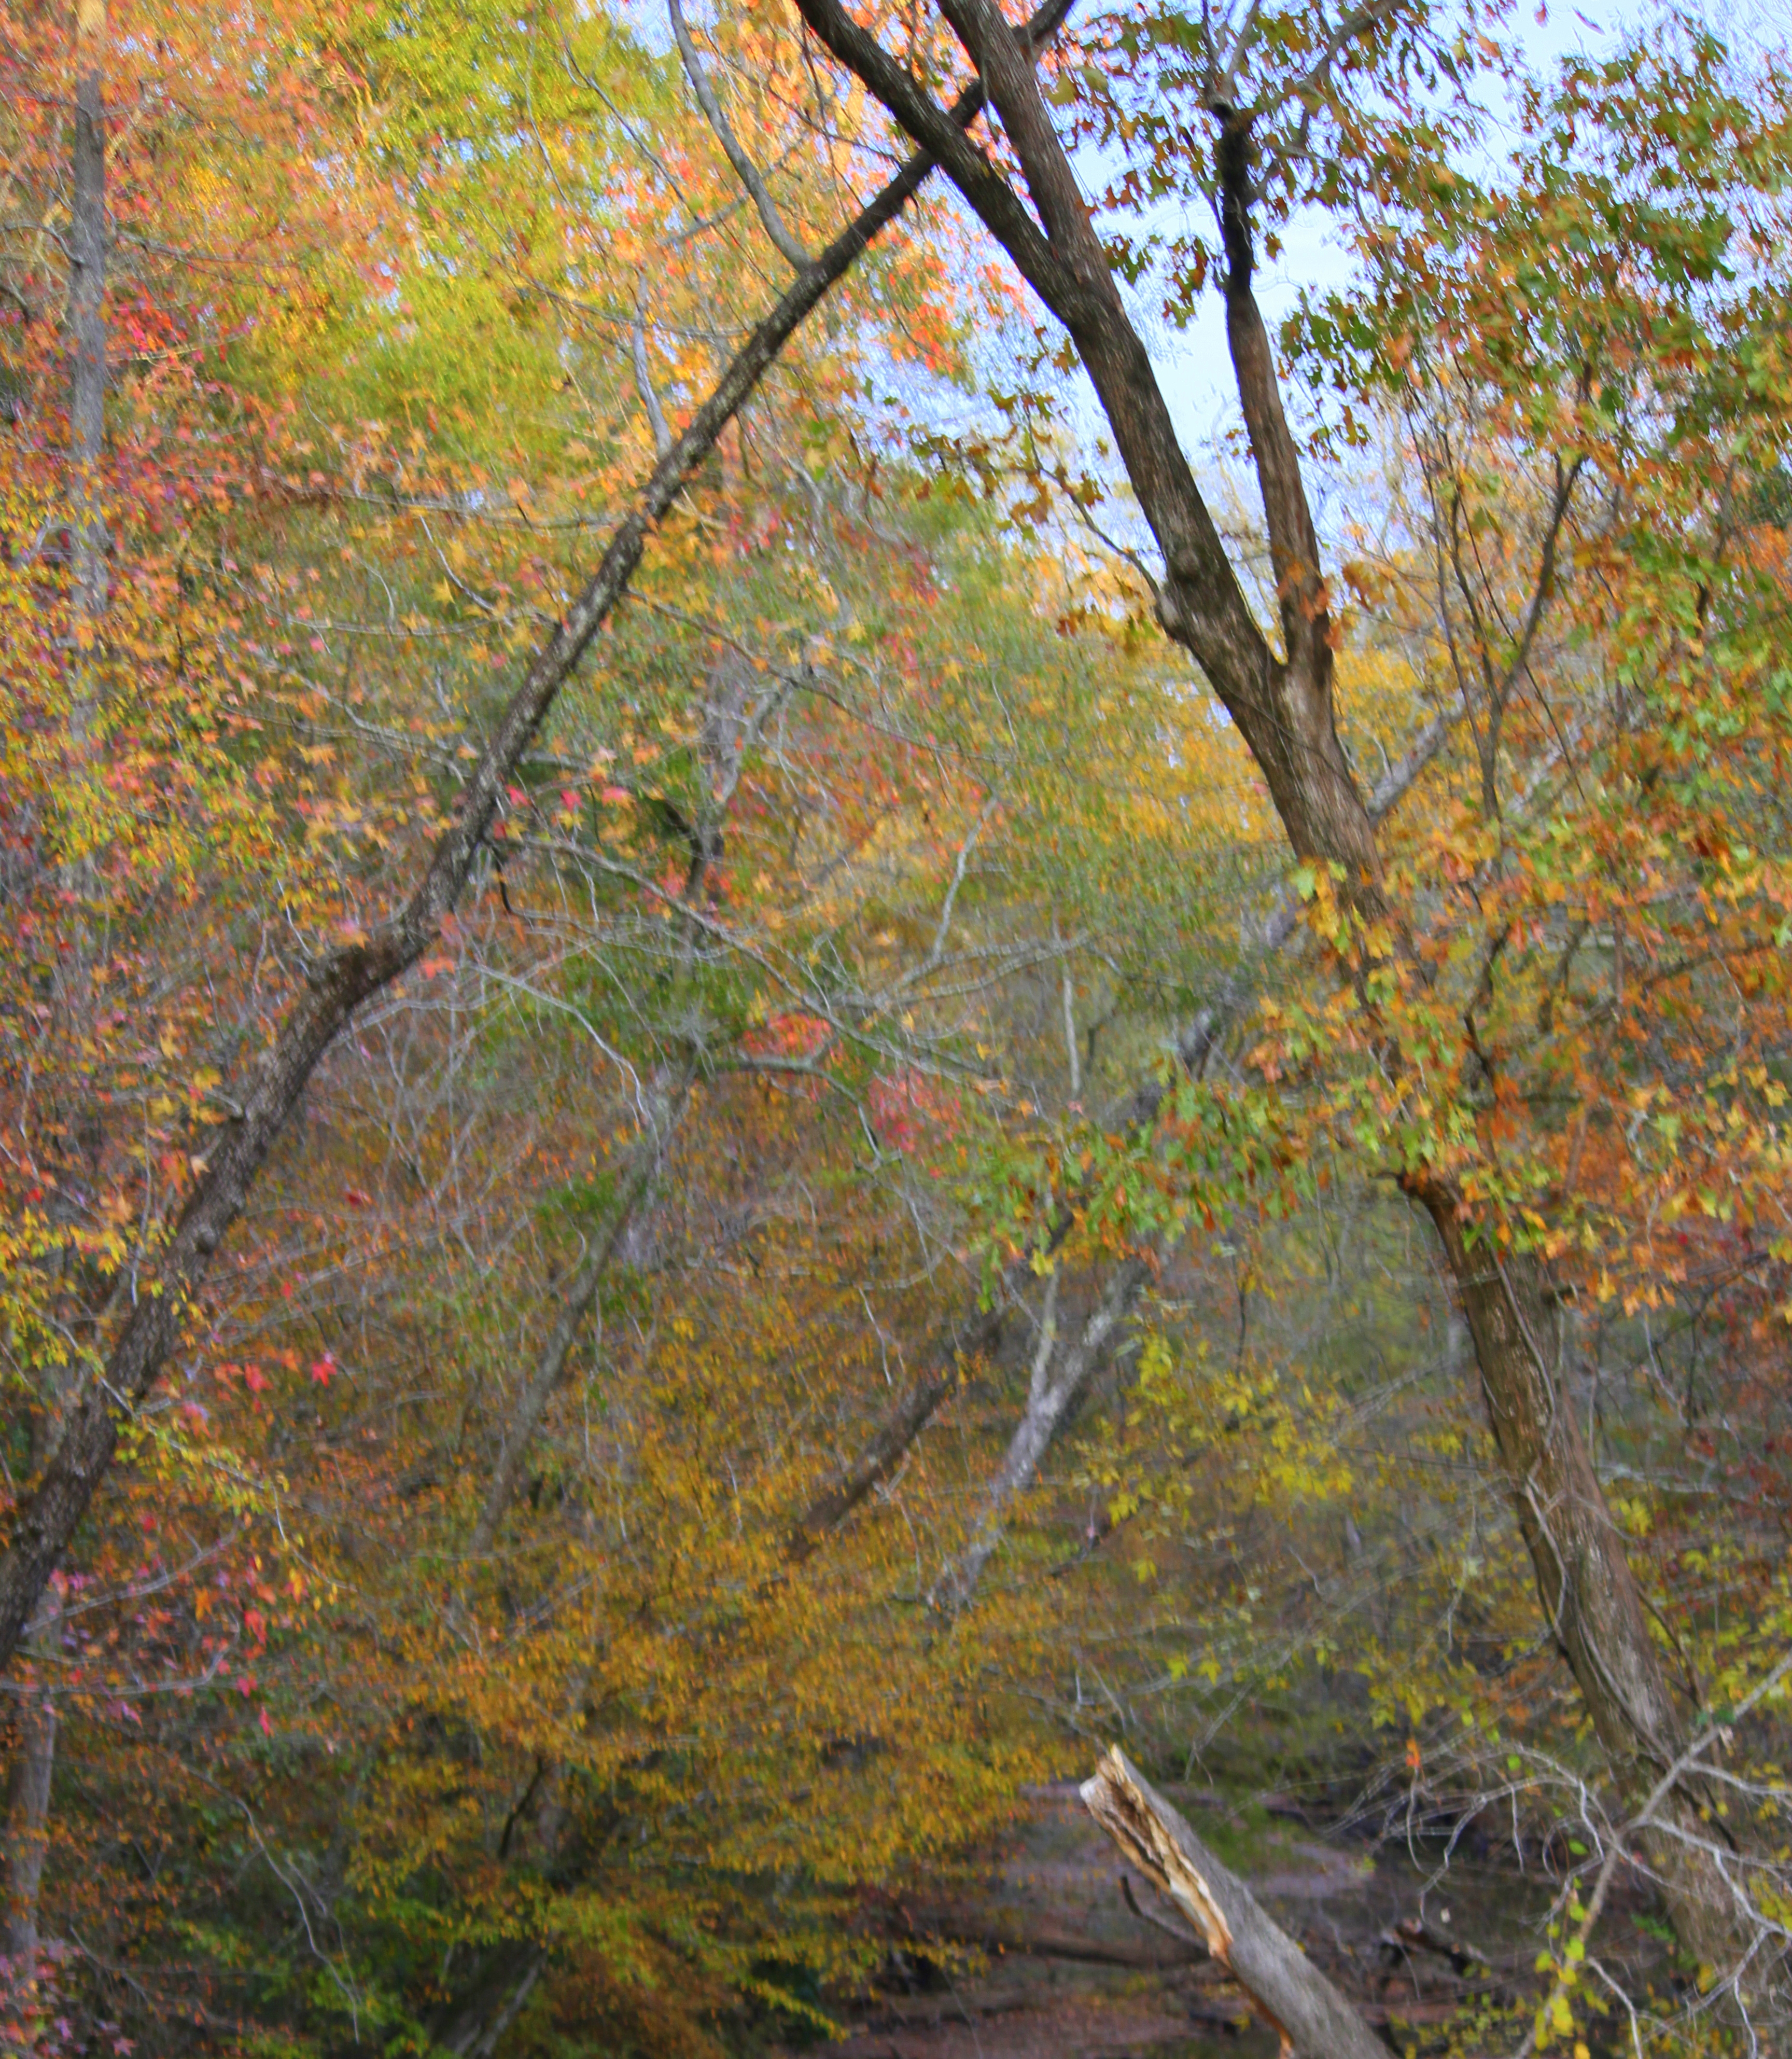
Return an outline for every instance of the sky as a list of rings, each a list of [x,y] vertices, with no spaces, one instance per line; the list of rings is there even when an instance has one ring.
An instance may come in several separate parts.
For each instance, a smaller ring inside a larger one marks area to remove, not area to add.
[[[1198,318],[1179,334],[1157,325],[1151,339],[1161,376],[1180,432],[1191,452],[1205,452],[1238,418],[1225,338],[1223,305],[1217,291],[1204,295]],[[1322,291],[1348,284],[1353,262],[1333,217],[1311,209],[1288,226],[1280,256],[1258,270],[1257,297],[1272,336],[1294,309],[1302,289]],[[1543,21],[1526,12],[1511,26],[1533,66],[1540,70],[1576,51],[1598,56],[1613,47],[1628,26],[1654,14],[1655,9],[1621,5],[1591,7],[1551,6]]]
[[[1792,0],[1587,0],[1585,5],[1515,0],[1515,15],[1503,26],[1536,71],[1546,71],[1569,54],[1607,54],[1669,4],[1706,15],[1734,45],[1792,42]],[[1225,338],[1223,304],[1211,284],[1186,328],[1173,329],[1163,321],[1148,279],[1130,298],[1134,320],[1149,348],[1184,446],[1199,469],[1217,457],[1225,438],[1240,425]],[[1335,218],[1315,209],[1288,224],[1279,257],[1260,265],[1256,281],[1259,301],[1272,336],[1303,291],[1344,286],[1350,278],[1354,261]],[[958,400],[896,375],[890,398],[948,433],[981,415],[978,403],[971,402],[963,422],[954,424]],[[669,46],[663,0],[614,0],[654,48]],[[1085,446],[1102,427],[1092,388],[1077,375],[1069,411],[1075,432]],[[1490,163],[1501,155],[1503,139],[1516,140],[1516,121],[1503,125],[1495,110],[1486,137]],[[1093,161],[1081,166],[1086,190],[1098,189],[1119,166]],[[991,337],[994,355],[986,370],[1000,383],[1007,345]],[[1168,209],[1161,226],[1172,233],[1181,225]],[[1198,225],[1211,237],[1210,220]]]
[[[1237,416],[1225,349],[1222,306],[1216,292],[1204,296],[1200,319],[1180,335],[1158,328],[1151,339],[1179,431],[1192,451],[1205,451]],[[1551,4],[1538,17],[1533,0],[1523,0],[1511,27],[1534,68],[1541,70],[1575,52],[1597,57],[1613,51],[1631,30],[1659,16],[1661,9],[1630,0],[1599,0],[1586,7]],[[1258,297],[1272,335],[1296,305],[1300,289],[1341,287],[1350,277],[1351,258],[1331,219],[1315,211],[1290,225],[1281,256],[1258,274]],[[1732,46],[1747,48],[1792,40],[1792,0],[1682,0],[1694,12],[1703,12]],[[1496,148],[1496,125],[1488,140]]]

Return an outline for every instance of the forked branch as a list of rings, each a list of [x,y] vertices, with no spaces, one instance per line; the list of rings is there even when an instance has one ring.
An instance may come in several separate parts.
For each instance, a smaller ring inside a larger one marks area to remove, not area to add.
[[[667,0],[668,14],[683,66],[699,105],[741,183],[753,201],[769,238],[792,267],[799,273],[810,262],[807,252],[782,219],[764,177],[735,135],[696,49],[679,0]]]

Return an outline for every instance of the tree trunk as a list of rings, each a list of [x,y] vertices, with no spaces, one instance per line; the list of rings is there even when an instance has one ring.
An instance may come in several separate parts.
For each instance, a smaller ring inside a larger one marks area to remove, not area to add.
[[[47,1692],[27,1691],[18,1708],[18,1747],[8,1776],[6,1826],[6,1896],[3,1948],[15,1985],[36,1979],[41,1882],[49,1842],[49,1813],[58,1719],[55,1705]],[[60,1620],[61,1609],[57,1591],[52,1589],[33,1634],[32,1643],[47,1651]]]
[[[1344,1995],[1311,1964],[1299,1945],[1268,1917],[1245,1886],[1198,1839],[1185,1819],[1145,1782],[1117,1748],[1113,1748],[1081,1790],[1083,1802],[1122,1852],[1194,1925],[1213,1957],[1226,1967],[1283,2041],[1283,2053],[1299,2059],[1388,2059],[1388,2047],[1370,2029]]]
[[[75,61],[76,86],[72,166],[68,322],[72,350],[70,457],[75,512],[73,544],[73,596],[78,667],[107,600],[106,542],[101,479],[107,376],[104,305],[106,245],[103,90],[107,26],[106,0],[78,0]],[[92,710],[78,699],[76,712],[82,743]]]
[[[934,1607],[953,1613],[968,1607],[1001,1540],[1009,1508],[1031,1486],[1061,1424],[1129,1314],[1151,1268],[1146,1259],[1135,1256],[1122,1260],[1110,1273],[1075,1343],[1060,1357],[1057,1349],[1054,1292],[1051,1296],[1025,1411],[990,1487],[983,1515],[970,1542],[937,1583],[929,1599]]]
[[[1165,564],[1157,604],[1161,625],[1195,659],[1233,719],[1262,774],[1295,854],[1337,866],[1342,898],[1367,918],[1386,917],[1376,823],[1340,748],[1334,718],[1330,608],[1298,454],[1280,397],[1273,350],[1254,297],[1250,118],[1219,102],[1215,167],[1221,209],[1229,344],[1268,532],[1284,647],[1278,655],[1258,626],[1179,442],[1149,352],[1132,325],[1089,209],[1045,106],[1028,52],[991,0],[939,0],[941,10],[977,62],[1032,203],[949,125],[922,82],[838,0],[797,0],[809,26],[942,166],[1075,344]],[[1436,1222],[1475,1341],[1483,1388],[1543,1603],[1617,1773],[1673,1763],[1686,1738],[1631,1571],[1577,1429],[1555,1403],[1544,1359],[1526,1346],[1527,1309],[1545,1306],[1535,1273],[1489,1272],[1484,1253],[1469,1252],[1455,1191],[1420,1179],[1412,1187]],[[1746,1932],[1714,1860],[1695,1845],[1663,1838],[1655,1854],[1683,1943],[1719,1969],[1737,1956]],[[1697,1826],[1697,1807],[1682,1798],[1684,1824]]]
[[[53,1703],[33,1698],[23,1703],[19,1718],[20,1744],[9,1778],[6,1824],[7,1870],[6,1950],[19,1981],[34,1977],[38,1947],[39,1893],[49,1836],[48,1819],[58,1719]]]
[[[1417,1180],[1409,1186],[1434,1223],[1475,1344],[1482,1390],[1546,1616],[1622,1787],[1635,1799],[1671,1767],[1687,1744],[1687,1729],[1671,1691],[1621,1535],[1611,1517],[1575,1412],[1559,1389],[1560,1323],[1539,1263],[1527,1253],[1503,1254],[1485,1237],[1470,1243],[1459,1204],[1447,1188]],[[1712,1830],[1700,1821],[1696,1790],[1682,1786],[1671,1803],[1682,1835],[1654,1838],[1651,1855],[1681,1942],[1703,1963],[1720,1971],[1735,1954],[1746,1916],[1711,1851]]]
[[[107,24],[106,0],[77,0],[67,322],[71,350],[69,472],[73,505],[70,743],[78,756],[87,748],[96,707],[91,651],[108,596],[102,476],[107,372],[104,301],[106,243],[104,87]],[[36,1980],[41,1883],[49,1841],[49,1814],[58,1719],[54,1703],[47,1695],[28,1692],[18,1708],[18,1746],[7,1781],[3,1947],[17,1984]],[[53,1462],[62,1428],[58,1376],[46,1376],[52,1392],[33,1438],[34,1474],[45,1458]],[[84,1009],[90,971],[88,939],[82,924],[70,974],[74,1006]],[[46,1595],[33,1642],[47,1641],[61,1615],[52,1590]],[[70,868],[74,893],[84,898],[90,886],[90,868],[84,858]]]

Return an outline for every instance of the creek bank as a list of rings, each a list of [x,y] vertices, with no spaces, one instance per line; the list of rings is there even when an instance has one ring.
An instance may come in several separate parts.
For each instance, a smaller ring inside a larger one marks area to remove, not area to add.
[[[1031,1790],[1010,1835],[951,1899],[884,1905],[867,1916],[888,1942],[885,1967],[874,1993],[834,2013],[851,2026],[845,2039],[808,2049],[807,2059],[1275,2059],[1278,2041],[1196,1942],[1176,1910],[1126,1867],[1068,1782]],[[1232,1802],[1216,1790],[1168,1786],[1165,1791],[1250,1886],[1267,1910],[1399,2050],[1440,2049],[1448,2026],[1466,2006],[1509,2007],[1535,1993],[1535,1965],[1555,1882],[1535,1866],[1521,1869],[1509,1850],[1455,1853],[1440,1874],[1441,1845],[1411,1850],[1390,1838],[1340,1835],[1316,1823],[1292,1800],[1273,1794]],[[1638,1898],[1613,1910],[1607,1949],[1640,1981],[1661,1965],[1647,1905]],[[977,1950],[974,1965],[941,1949],[942,1942]]]

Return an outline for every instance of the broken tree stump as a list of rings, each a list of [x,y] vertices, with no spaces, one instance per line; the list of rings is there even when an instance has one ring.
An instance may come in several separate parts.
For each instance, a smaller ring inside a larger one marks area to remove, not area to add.
[[[1296,2059],[1388,2059],[1388,2048],[1344,1996],[1312,1964],[1298,1943],[1270,1918],[1248,1890],[1201,1842],[1181,1814],[1155,1792],[1115,1746],[1107,1753],[1080,1793],[1085,1805],[1124,1854],[1194,1925],[1215,1960],[1225,1965],[1282,2039],[1284,2053]]]

